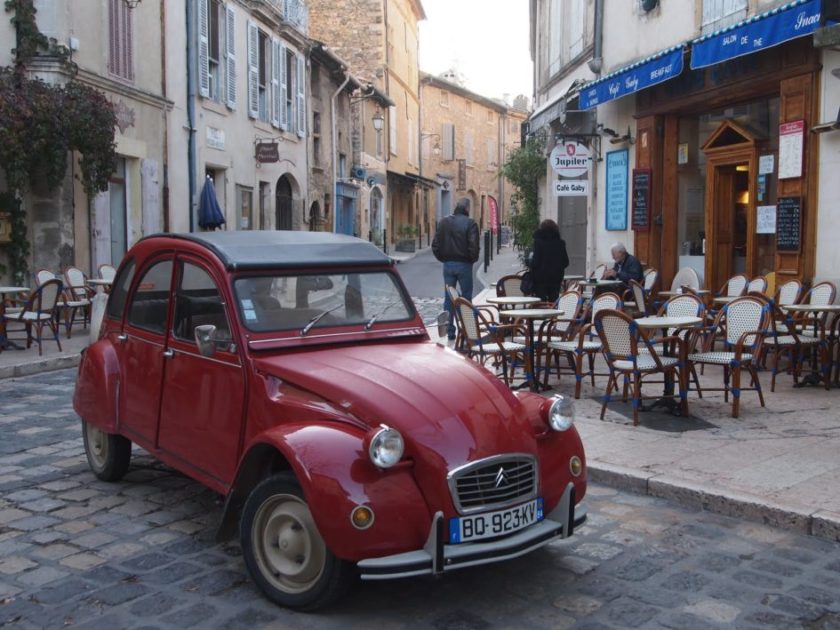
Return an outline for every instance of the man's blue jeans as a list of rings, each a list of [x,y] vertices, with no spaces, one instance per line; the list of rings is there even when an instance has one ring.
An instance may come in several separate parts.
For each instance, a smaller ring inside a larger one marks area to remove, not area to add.
[[[462,297],[472,301],[473,283],[473,263],[451,261],[443,263],[443,273],[445,285],[453,287],[457,286]],[[449,313],[448,336],[454,338],[456,331],[454,323],[454,309],[449,296],[448,292],[445,291],[444,309]]]

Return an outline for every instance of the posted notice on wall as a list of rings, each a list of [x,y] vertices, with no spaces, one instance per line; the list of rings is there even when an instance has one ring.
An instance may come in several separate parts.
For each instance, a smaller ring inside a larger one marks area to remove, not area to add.
[[[800,178],[802,174],[804,135],[805,124],[803,120],[779,124],[779,154],[778,179]]]
[[[756,209],[757,212],[756,233],[761,234],[774,234],[776,231],[776,205],[769,205],[767,206],[758,206]]]

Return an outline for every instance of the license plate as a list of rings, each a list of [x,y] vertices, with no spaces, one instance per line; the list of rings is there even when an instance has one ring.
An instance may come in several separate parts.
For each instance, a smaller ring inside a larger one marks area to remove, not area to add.
[[[450,544],[455,544],[500,536],[522,529],[544,519],[543,498],[537,498],[527,503],[506,509],[463,517],[453,518],[449,520],[449,538]]]

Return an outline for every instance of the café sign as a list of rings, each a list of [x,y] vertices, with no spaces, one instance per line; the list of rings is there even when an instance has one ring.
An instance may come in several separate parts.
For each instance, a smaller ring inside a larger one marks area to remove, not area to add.
[[[555,172],[561,177],[571,178],[580,176],[588,172],[591,159],[589,148],[585,145],[576,141],[564,141],[555,146],[550,155],[550,163]]]
[[[275,163],[279,161],[279,146],[277,142],[260,142],[256,144],[256,151],[255,158],[258,163]]]

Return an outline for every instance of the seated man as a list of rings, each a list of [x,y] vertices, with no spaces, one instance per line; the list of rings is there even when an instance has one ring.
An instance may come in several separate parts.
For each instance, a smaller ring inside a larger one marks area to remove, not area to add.
[[[618,286],[604,287],[602,291],[611,291],[622,295],[629,287],[629,280],[635,280],[638,282],[643,282],[643,273],[640,261],[635,257],[627,252],[626,248],[623,243],[618,242],[611,246],[611,253],[612,257],[615,262],[613,269],[608,269],[604,274],[604,279],[619,280],[624,284]]]

